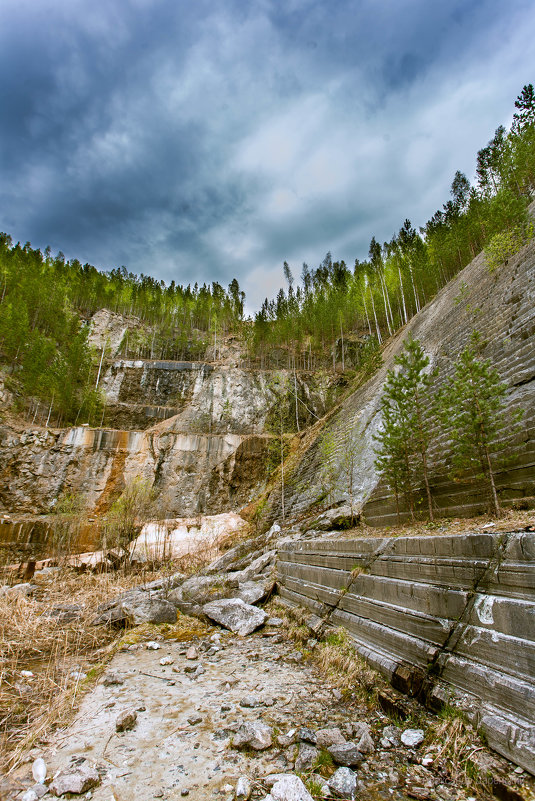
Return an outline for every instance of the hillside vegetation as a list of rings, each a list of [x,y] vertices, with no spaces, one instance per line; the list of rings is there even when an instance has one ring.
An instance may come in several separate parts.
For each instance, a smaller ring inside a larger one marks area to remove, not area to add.
[[[290,265],[283,265],[288,289],[281,289],[275,299],[266,299],[253,321],[244,321],[243,308],[245,296],[235,278],[226,289],[219,284],[168,285],[149,276],[129,273],[125,267],[106,272],[64,257],[13,242],[8,234],[0,234],[0,357],[30,417],[38,404],[49,410],[48,418],[57,425],[86,422],[99,424],[103,402],[96,381],[102,355],[89,347],[87,322],[94,312],[103,307],[138,319],[140,324],[124,342],[122,353],[131,358],[204,359],[207,347],[230,333],[240,336],[244,362],[251,366],[283,366],[306,369],[368,366],[380,344],[399,329],[484,247],[490,265],[495,268],[533,235],[526,210],[535,189],[535,95],[531,83],[519,95],[511,129],[499,126],[490,142],[477,153],[476,185],[471,186],[466,176],[458,171],[453,180],[450,198],[419,231],[407,219],[390,241],[382,244],[372,237],[368,261],[355,260],[352,270],[342,261],[334,261],[329,253],[315,270],[303,264],[300,284],[296,284]]]

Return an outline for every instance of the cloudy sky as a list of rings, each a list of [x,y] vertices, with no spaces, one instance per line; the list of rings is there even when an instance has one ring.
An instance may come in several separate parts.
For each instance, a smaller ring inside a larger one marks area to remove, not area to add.
[[[453,175],[458,168],[472,177],[476,153],[501,123],[509,124],[521,86],[535,81],[535,4],[530,0],[273,0],[1,0],[0,15],[0,228],[17,239],[107,269],[117,266],[184,283],[217,280],[226,285],[235,275],[247,293],[250,311],[283,283],[282,262],[286,259],[298,277],[303,260],[316,267],[327,251],[349,263],[366,256],[370,239],[388,240],[407,216],[419,226],[446,200]]]

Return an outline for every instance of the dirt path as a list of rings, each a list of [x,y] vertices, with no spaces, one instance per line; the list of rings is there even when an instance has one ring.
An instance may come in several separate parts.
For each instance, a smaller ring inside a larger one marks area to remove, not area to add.
[[[251,635],[247,639],[219,632],[194,643],[199,658],[186,658],[192,643],[161,641],[159,650],[149,650],[146,642],[130,646],[116,655],[99,683],[84,699],[77,717],[68,730],[59,733],[44,755],[50,776],[60,769],[82,764],[82,759],[97,767],[102,783],[91,791],[94,801],[143,801],[154,798],[175,799],[187,796],[193,801],[215,797],[232,797],[238,777],[245,775],[251,779],[259,797],[267,795],[261,789],[268,774],[289,772],[300,767],[294,763],[298,744],[280,747],[276,736],[298,727],[322,728],[340,726],[350,735],[351,721],[365,720],[365,711],[342,701],[339,692],[329,686],[289,643],[279,636]],[[398,789],[399,773],[377,751],[358,770],[359,777],[366,785],[367,797],[406,798]],[[273,728],[274,746],[264,751],[233,749],[231,739],[243,721],[262,721]],[[126,710],[137,710],[137,722],[132,730],[116,733],[116,718]],[[392,722],[374,712],[375,728]],[[20,787],[34,784],[27,774]],[[161,665],[162,659],[173,663]]]

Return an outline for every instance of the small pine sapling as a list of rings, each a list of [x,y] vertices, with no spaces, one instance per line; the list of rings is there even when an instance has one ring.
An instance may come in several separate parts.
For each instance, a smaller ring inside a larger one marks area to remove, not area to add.
[[[505,399],[508,387],[500,378],[496,369],[492,367],[489,359],[481,360],[475,354],[481,342],[480,335],[474,331],[471,343],[461,353],[455,365],[455,371],[440,394],[439,403],[440,414],[453,447],[453,463],[458,472],[470,467],[477,476],[483,477],[488,485],[494,514],[498,517],[501,513],[495,479],[496,468],[503,462],[504,439],[498,435],[508,428],[512,431],[522,416],[522,409],[515,413],[507,413]]]

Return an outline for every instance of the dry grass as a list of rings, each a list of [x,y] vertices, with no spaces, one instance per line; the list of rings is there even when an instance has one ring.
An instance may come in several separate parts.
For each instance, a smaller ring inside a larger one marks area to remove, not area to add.
[[[15,767],[24,752],[34,743],[47,738],[53,727],[67,722],[74,713],[81,695],[99,675],[99,667],[109,659],[119,638],[118,632],[102,627],[91,626],[90,622],[99,603],[139,583],[139,577],[119,575],[77,575],[71,572],[59,571],[51,579],[35,578],[38,589],[33,597],[15,596],[0,596],[0,640],[2,644],[0,655],[0,768],[6,770]],[[70,622],[61,622],[44,614],[54,604],[74,604],[84,607],[81,616]],[[32,675],[26,677],[21,671],[30,671]]]
[[[461,712],[453,708],[446,707],[428,735],[429,746],[426,752],[432,755],[435,763],[440,766],[450,780],[457,783],[461,782],[465,786],[476,791],[482,789],[480,772],[474,755],[486,749],[477,733]]]
[[[321,642],[311,651],[307,652],[322,674],[346,696],[357,694],[369,705],[374,704],[376,688],[385,683],[376,671],[369,667],[365,661],[356,651],[346,630],[340,627],[328,631]],[[284,637],[306,648],[307,641],[313,636],[306,622],[311,612],[298,607],[288,607],[275,598],[269,604],[271,614],[285,618]]]

